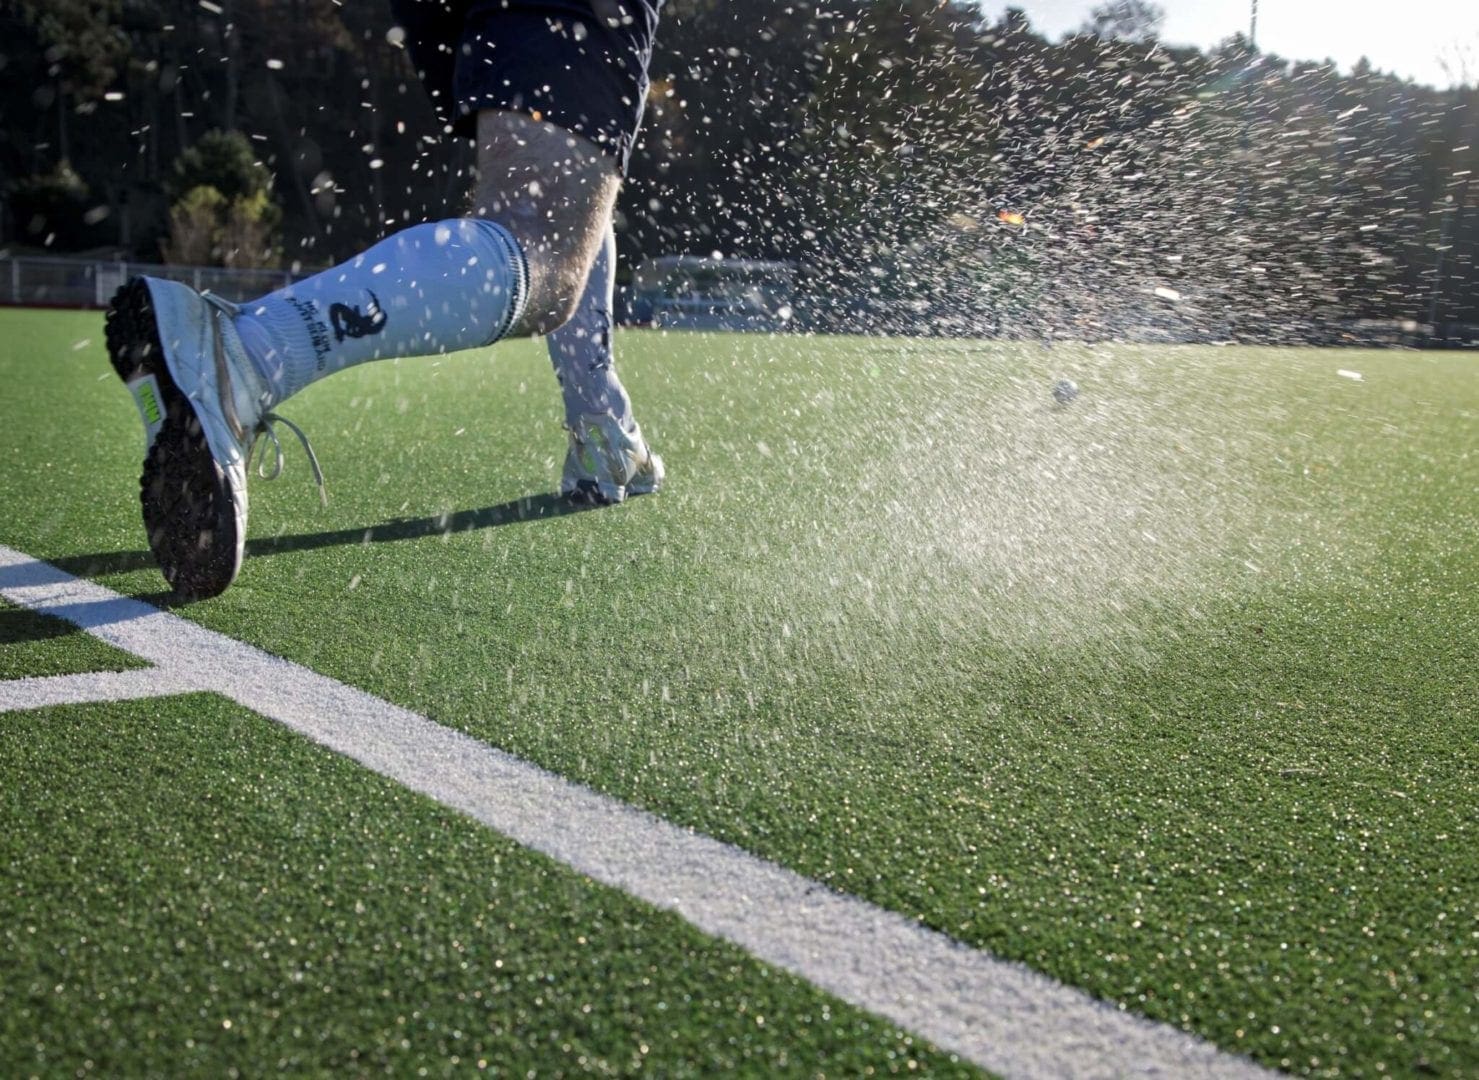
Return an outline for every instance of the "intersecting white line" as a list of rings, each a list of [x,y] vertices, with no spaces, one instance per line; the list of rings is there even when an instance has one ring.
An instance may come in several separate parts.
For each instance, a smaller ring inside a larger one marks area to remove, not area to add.
[[[24,678],[0,681],[0,712],[13,711],[59,705],[120,701],[178,694],[196,688],[177,677],[175,673],[153,668],[148,669]]]
[[[156,664],[157,671],[130,674],[129,685],[157,680],[219,693],[594,879],[680,916],[701,929],[1005,1077],[1254,1077],[1270,1075],[1252,1063],[1173,1028],[1118,1009],[1021,966],[993,957],[891,912],[579,785],[395,705],[63,571],[0,544],[0,595],[22,606],[68,620],[111,645]]]

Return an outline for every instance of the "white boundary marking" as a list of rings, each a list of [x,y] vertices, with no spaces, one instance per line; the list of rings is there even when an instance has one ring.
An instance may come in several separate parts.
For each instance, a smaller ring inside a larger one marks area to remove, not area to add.
[[[48,706],[125,700],[178,694],[194,688],[170,674],[155,668],[118,672],[103,672],[57,676],[33,677],[11,680],[0,680],[0,713]]]
[[[0,545],[0,595],[24,607],[68,620],[98,638],[158,666],[113,684],[136,688],[142,684],[217,692],[417,792],[449,806],[595,880],[681,916],[699,929],[926,1038],[976,1064],[1008,1078],[1117,1077],[1256,1077],[1272,1075],[1250,1062],[1172,1028],[1120,1010],[1015,963],[1006,962],[852,896],[844,895],[774,864],[588,789],[390,703]],[[90,684],[69,680],[52,684],[79,688]]]

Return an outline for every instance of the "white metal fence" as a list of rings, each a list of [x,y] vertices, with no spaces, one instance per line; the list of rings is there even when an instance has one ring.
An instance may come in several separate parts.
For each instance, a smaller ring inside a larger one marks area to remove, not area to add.
[[[178,266],[122,261],[29,256],[0,256],[0,305],[104,308],[117,288],[133,276],[144,275],[181,281],[199,290],[209,290],[235,302],[252,299],[286,285],[299,276],[283,270],[255,270]]]

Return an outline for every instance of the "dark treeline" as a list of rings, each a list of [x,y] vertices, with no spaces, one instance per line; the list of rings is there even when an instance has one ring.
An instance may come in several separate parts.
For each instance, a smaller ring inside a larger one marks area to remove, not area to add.
[[[1479,325],[1478,218],[1479,90],[1421,87],[1361,66],[1344,75],[1327,62],[1286,62],[1234,38],[1210,52],[1157,44],[1152,25],[1102,18],[1097,30],[1050,43],[1017,11],[987,22],[974,5],[925,1],[670,0],[661,33],[648,116],[618,220],[624,266],[650,254],[689,253],[793,259],[807,272],[808,325],[910,332],[1172,336],[1275,340],[1337,337],[1357,320]],[[470,182],[470,148],[442,137],[380,0],[0,0],[0,175],[4,181],[4,244],[12,250],[122,250],[143,258],[207,249],[224,263],[321,266],[404,224],[457,212]],[[224,214],[225,203],[186,199],[183,176],[210,173],[207,133],[238,131],[247,161],[217,171],[259,166],[261,199],[239,207],[225,241],[191,247],[185,211]]]

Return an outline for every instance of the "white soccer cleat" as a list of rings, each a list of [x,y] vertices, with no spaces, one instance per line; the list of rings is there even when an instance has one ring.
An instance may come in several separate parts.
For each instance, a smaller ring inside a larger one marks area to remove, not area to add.
[[[590,414],[580,417],[575,426],[569,429],[569,445],[561,482],[561,493],[576,502],[621,503],[627,496],[656,492],[661,488],[665,473],[661,458],[650,450],[635,422],[626,430],[615,417],[606,414]]]
[[[257,435],[265,432],[277,452],[275,476],[281,469],[281,449],[271,424],[281,418],[270,412],[269,386],[246,355],[233,323],[237,308],[225,300],[168,280],[141,277],[130,280],[115,294],[107,314],[107,344],[114,368],[133,394],[146,429],[146,454],[139,489],[148,542],[165,578],[179,596],[192,599],[218,595],[234,581],[243,558],[247,516],[246,468]],[[303,441],[322,491],[322,474],[302,432],[288,423]]]

